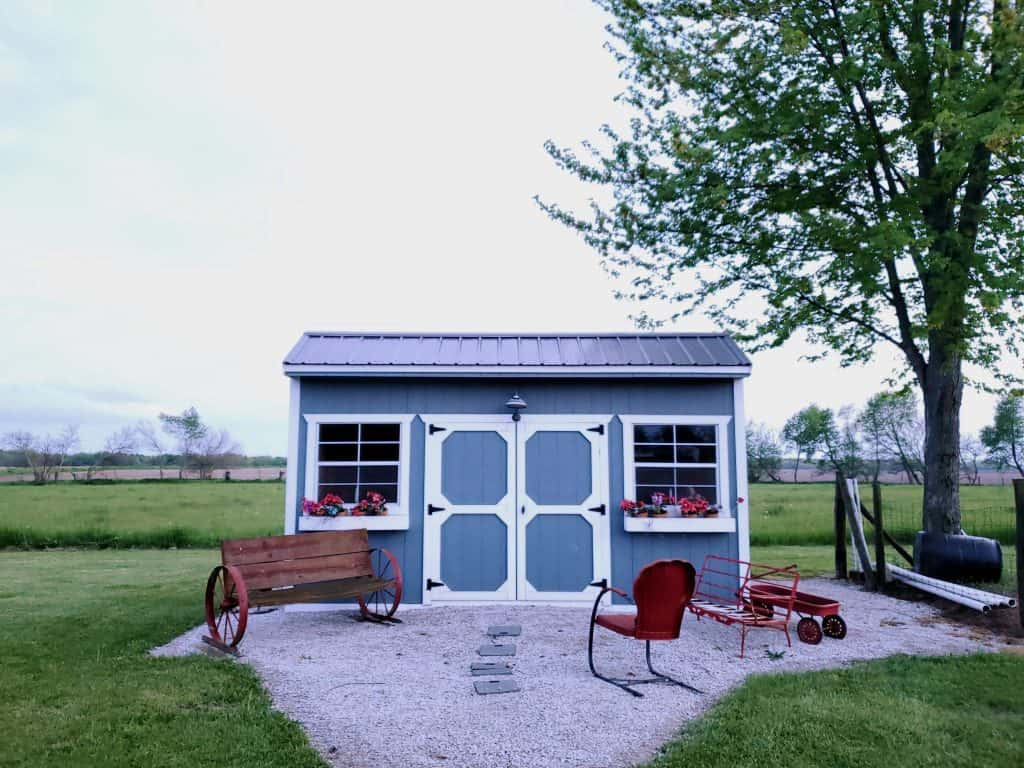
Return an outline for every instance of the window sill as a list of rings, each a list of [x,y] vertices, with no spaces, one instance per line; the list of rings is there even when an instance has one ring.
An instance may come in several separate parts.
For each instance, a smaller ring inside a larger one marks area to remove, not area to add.
[[[733,517],[695,518],[655,518],[631,517],[623,515],[625,532],[634,533],[730,533],[736,531],[736,521]]]
[[[299,517],[298,526],[298,531],[321,531],[350,530],[364,528],[371,531],[378,530],[407,530],[409,526],[409,516],[405,514],[394,514],[382,516],[354,516],[324,517],[303,515]]]

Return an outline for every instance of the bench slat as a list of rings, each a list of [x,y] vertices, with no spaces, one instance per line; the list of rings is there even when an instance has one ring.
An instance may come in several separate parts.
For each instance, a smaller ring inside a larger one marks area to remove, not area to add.
[[[299,586],[293,589],[259,590],[250,592],[250,605],[266,606],[344,598],[367,594],[385,587],[393,587],[395,581],[381,579],[374,577],[359,577],[340,581],[324,582]]]
[[[366,529],[355,529],[344,531],[334,531],[244,539],[229,540],[222,542],[222,562],[227,565],[245,565],[257,563],[270,563],[285,560],[341,554],[364,551],[370,548]]]
[[[255,590],[312,583],[373,575],[370,552],[365,551],[288,560],[276,562],[259,562],[237,566],[243,577],[249,590]]]

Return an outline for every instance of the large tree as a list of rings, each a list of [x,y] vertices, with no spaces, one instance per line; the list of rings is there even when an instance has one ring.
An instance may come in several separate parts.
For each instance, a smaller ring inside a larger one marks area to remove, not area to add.
[[[796,449],[796,460],[794,465],[793,482],[798,482],[798,474],[801,457],[803,456],[809,463],[820,446],[826,422],[830,417],[826,410],[815,404],[811,404],[790,417],[785,423],[782,432],[782,438]]]
[[[996,371],[1000,352],[1016,353],[1023,334],[1024,250],[1019,233],[1024,227],[1024,31],[1018,0],[862,0],[842,4],[834,0],[598,0],[613,18],[608,28],[627,86],[621,97],[636,113],[624,135],[606,126],[602,146],[588,145],[585,156],[548,144],[549,151],[566,170],[607,189],[584,215],[546,204],[551,215],[580,231],[612,271],[632,282],[624,296],[675,302],[678,316],[700,309],[757,349],[779,346],[796,334],[837,353],[845,365],[870,360],[880,342],[896,347],[922,393],[926,428],[923,521],[928,530],[959,531],[959,419],[966,363]]]

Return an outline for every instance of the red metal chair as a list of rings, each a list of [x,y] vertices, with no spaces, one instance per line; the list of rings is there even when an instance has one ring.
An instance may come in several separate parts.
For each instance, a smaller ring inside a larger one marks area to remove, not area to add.
[[[634,582],[633,599],[637,609],[635,613],[597,613],[605,593],[612,592],[629,599],[624,591],[600,582],[602,589],[594,603],[589,630],[588,659],[590,669],[594,676],[619,687],[636,697],[643,697],[642,693],[631,688],[636,685],[659,682],[672,683],[697,693],[702,691],[657,671],[651,666],[651,640],[673,640],[679,637],[682,618],[695,587],[695,569],[690,563],[682,560],[658,560],[644,566]],[[645,641],[645,654],[647,666],[653,677],[635,680],[608,677],[597,673],[593,658],[594,626],[600,626],[621,635]]]

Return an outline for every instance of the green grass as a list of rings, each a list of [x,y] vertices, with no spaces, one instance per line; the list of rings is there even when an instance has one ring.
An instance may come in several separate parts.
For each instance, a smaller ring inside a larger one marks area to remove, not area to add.
[[[751,545],[814,544],[829,544],[833,542],[833,485],[828,483],[776,484],[763,483],[750,486]],[[961,486],[962,523],[969,533],[997,538],[1006,543],[1014,542],[1014,525],[1013,492],[1011,486]],[[920,527],[922,490],[920,486],[886,485],[882,487],[883,507],[883,521],[887,530],[900,541],[910,542]],[[871,485],[861,484],[861,500],[871,509]]]
[[[751,546],[751,562],[776,566],[796,564],[802,579],[818,576],[834,576],[835,568],[834,547],[830,545],[775,545],[771,546]]]
[[[151,659],[146,651],[201,621],[201,586],[209,567],[219,559],[213,551],[91,551],[67,552],[0,552],[0,723],[0,766],[79,768],[235,766],[242,768],[324,768],[299,726],[273,710],[257,676],[247,667],[200,656],[181,659]]]
[[[869,768],[917,768],[921,766],[1008,768],[1024,765],[1024,658],[995,654],[966,657],[928,658],[898,657],[855,665],[845,669],[801,674],[757,676],[721,701],[705,717],[689,726],[648,768],[707,768],[821,766]]]
[[[227,483],[222,481],[152,482],[124,482],[105,484],[62,483],[44,486],[0,484],[0,546],[28,548],[80,546],[121,547],[218,547],[222,539],[279,534],[283,526],[284,485],[276,482]]]

